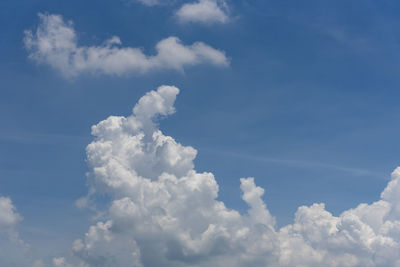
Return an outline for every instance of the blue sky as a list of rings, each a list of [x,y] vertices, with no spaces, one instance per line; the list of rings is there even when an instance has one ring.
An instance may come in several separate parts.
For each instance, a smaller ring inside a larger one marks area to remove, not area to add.
[[[0,125],[0,195],[10,199],[24,219],[19,226],[20,235],[44,261],[70,250],[72,242],[83,235],[93,223],[91,211],[75,207],[75,200],[86,195],[88,190],[85,173],[90,171],[86,163],[85,147],[93,140],[89,128],[111,115],[129,116],[141,95],[162,85],[172,85],[181,89],[175,104],[176,114],[160,121],[160,129],[180,143],[197,149],[196,170],[212,172],[220,186],[219,198],[227,207],[246,213],[247,206],[241,198],[239,178],[251,176],[267,192],[262,197],[280,227],[291,223],[298,206],[324,202],[327,210],[336,216],[360,203],[370,203],[377,200],[390,179],[390,174],[399,164],[399,118],[399,29],[398,2],[392,1],[227,1],[229,22],[210,24],[180,21],[174,14],[185,1],[172,1],[161,5],[147,6],[138,2],[102,0],[98,1],[7,1],[0,2]],[[146,55],[155,55],[155,44],[170,36],[176,36],[186,45],[202,42],[225,53],[230,66],[216,66],[208,63],[185,67],[181,70],[161,69],[117,75],[85,73],[67,78],[58,70],[29,58],[29,52],[24,46],[24,30],[34,31],[40,23],[38,13],[61,15],[65,21],[71,20],[80,46],[98,46],[114,36],[119,36],[123,47],[140,47]]]

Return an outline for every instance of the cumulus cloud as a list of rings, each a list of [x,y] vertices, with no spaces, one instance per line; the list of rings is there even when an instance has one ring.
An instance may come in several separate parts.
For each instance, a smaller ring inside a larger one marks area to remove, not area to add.
[[[226,3],[222,0],[198,0],[197,2],[189,3],[185,4],[177,10],[176,15],[179,20],[183,22],[191,22],[207,24],[223,23],[227,23],[229,21],[228,10]]]
[[[254,178],[241,178],[242,199],[248,204],[248,211],[242,214],[225,206],[223,202],[217,200],[219,187],[214,175],[208,172],[199,173],[195,171],[193,161],[198,153],[194,148],[180,144],[171,137],[163,134],[157,127],[157,119],[175,113],[174,102],[179,90],[172,86],[162,86],[142,97],[133,109],[133,114],[129,116],[112,116],[92,127],[94,141],[87,146],[87,160],[90,170],[88,174],[89,197],[95,202],[96,196],[108,195],[110,202],[104,218],[92,225],[84,237],[75,241],[72,249],[76,266],[179,266],[368,266],[400,266],[400,202],[398,197],[400,190],[400,167],[392,173],[392,179],[377,202],[370,204],[362,204],[337,216],[332,215],[322,203],[299,207],[295,214],[293,224],[277,229],[274,218],[262,198],[264,190],[256,185]],[[67,263],[63,257],[53,263],[63,266]]]
[[[124,75],[134,73],[145,73],[153,70],[168,69],[183,71],[186,66],[191,66],[205,63],[225,67],[229,65],[229,61],[224,52],[213,48],[205,43],[197,42],[191,45],[185,45],[176,37],[169,37],[158,42],[155,47],[157,51],[155,55],[146,56],[140,48],[122,47],[120,39],[116,35],[99,46],[79,46],[77,40],[77,35],[73,27],[72,22],[65,22],[60,15],[39,14],[40,23],[35,31],[25,31],[24,43],[30,58],[38,63],[46,64],[61,72],[65,77],[73,77],[83,73],[96,73],[112,75]]]

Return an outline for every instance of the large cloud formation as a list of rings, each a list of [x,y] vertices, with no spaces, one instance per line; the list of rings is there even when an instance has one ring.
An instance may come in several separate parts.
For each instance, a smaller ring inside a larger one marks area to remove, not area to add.
[[[145,73],[151,70],[168,69],[183,71],[184,67],[204,63],[220,66],[229,66],[229,61],[224,52],[213,48],[210,46],[201,42],[197,42],[191,45],[185,45],[176,37],[169,37],[160,41],[156,45],[157,54],[149,56],[145,55],[141,49],[129,47],[121,47],[121,42],[119,38],[115,36],[108,40],[102,45],[98,46],[79,46],[77,42],[77,35],[73,27],[72,22],[65,22],[60,15],[39,14],[40,19],[40,23],[36,31],[25,31],[24,43],[30,58],[39,63],[47,64],[59,71],[66,77],[73,77],[83,73],[97,73],[113,75],[124,75],[132,73]]]
[[[112,116],[92,127],[95,140],[87,146],[87,160],[90,170],[88,174],[89,193],[85,203],[95,203],[97,196],[111,200],[105,217],[92,226],[82,239],[76,240],[73,245],[73,255],[68,261],[76,261],[75,266],[221,266],[400,266],[400,167],[392,173],[392,179],[383,192],[380,200],[371,204],[361,204],[357,207],[346,211],[337,217],[325,210],[324,203],[298,207],[293,224],[277,229],[275,222],[262,198],[265,190],[255,185],[254,178],[241,178],[242,199],[250,206],[245,215],[226,207],[223,202],[217,200],[218,185],[212,173],[199,173],[195,171],[193,161],[197,153],[194,148],[177,143],[172,137],[164,135],[157,127],[157,119],[175,113],[174,102],[179,90],[172,86],[161,86],[155,91],[151,91],[141,98],[129,117]],[[67,266],[64,258],[55,259],[62,266]]]

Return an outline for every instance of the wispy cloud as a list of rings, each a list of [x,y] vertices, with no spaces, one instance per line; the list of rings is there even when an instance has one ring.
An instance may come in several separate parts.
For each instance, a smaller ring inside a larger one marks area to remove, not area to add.
[[[116,75],[120,76],[134,73],[141,74],[156,70],[167,69],[181,71],[186,67],[201,64],[208,64],[225,67],[229,65],[229,61],[224,52],[213,48],[205,43],[197,42],[191,45],[184,45],[178,37],[169,37],[158,42],[156,46],[157,54],[149,56],[145,55],[141,49],[129,47],[121,47],[121,41],[116,35],[99,46],[78,46],[77,37],[72,22],[65,22],[60,15],[39,14],[40,23],[36,31],[25,31],[24,43],[31,59],[39,63],[48,65],[59,71],[66,77],[74,77],[84,73]]]
[[[136,0],[136,1],[148,6],[152,6],[160,4],[160,3],[164,1],[156,0]]]
[[[205,148],[204,150],[212,153],[230,157],[238,158],[251,161],[255,161],[268,163],[272,163],[284,165],[298,168],[317,169],[327,169],[345,172],[350,173],[354,175],[360,176],[369,175],[384,175],[384,174],[369,170],[360,168],[356,168],[328,163],[312,161],[308,161],[292,159],[285,159],[273,157],[268,157],[251,155],[242,153],[223,151],[213,149]]]

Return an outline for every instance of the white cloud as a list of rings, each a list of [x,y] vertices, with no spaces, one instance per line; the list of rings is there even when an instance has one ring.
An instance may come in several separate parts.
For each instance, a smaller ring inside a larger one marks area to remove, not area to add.
[[[193,161],[197,153],[194,148],[177,143],[172,137],[166,136],[157,128],[157,118],[175,113],[174,102],[179,90],[172,86],[162,86],[156,91],[151,91],[141,98],[129,117],[112,116],[91,128],[95,139],[87,148],[87,160],[90,170],[88,181],[90,188],[89,198],[95,201],[97,195],[107,195],[111,202],[104,218],[92,226],[82,239],[75,240],[72,252],[82,265],[93,266],[273,266],[400,266],[400,217],[398,193],[400,189],[400,167],[393,172],[391,181],[383,192],[380,200],[371,204],[361,204],[356,208],[347,210],[339,216],[333,216],[322,203],[299,207],[295,215],[293,224],[277,229],[275,222],[262,198],[265,190],[256,186],[253,178],[240,178],[243,199],[250,208],[245,214],[227,208],[223,202],[217,200],[219,187],[212,173],[199,173],[195,171]]]
[[[193,22],[206,24],[225,23],[229,22],[229,17],[227,11],[227,7],[226,3],[222,0],[221,1],[217,0],[198,0],[197,2],[189,3],[184,4],[176,13],[178,19],[183,22]]]
[[[114,75],[124,75],[134,73],[145,73],[152,70],[169,69],[183,71],[186,66],[191,66],[205,63],[225,67],[229,65],[229,61],[224,52],[213,48],[210,46],[201,42],[197,42],[191,45],[185,45],[176,37],[169,37],[158,42],[156,46],[157,54],[149,56],[145,55],[141,49],[129,47],[121,47],[121,42],[119,38],[115,36],[108,40],[103,45],[97,46],[78,46],[76,33],[71,22],[65,22],[61,16],[57,15],[51,15],[39,14],[40,19],[40,23],[36,31],[25,31],[24,43],[30,58],[39,63],[47,64],[59,71],[66,77],[72,77],[84,73],[96,73]]]

